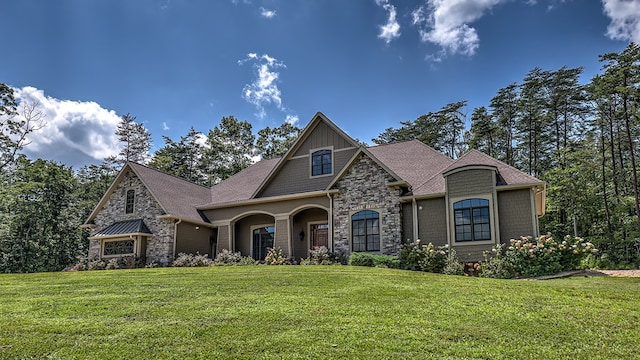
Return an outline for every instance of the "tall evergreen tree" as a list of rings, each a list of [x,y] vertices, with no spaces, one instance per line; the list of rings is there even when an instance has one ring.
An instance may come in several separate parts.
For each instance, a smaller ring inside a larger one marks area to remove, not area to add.
[[[107,157],[105,160],[114,164],[122,166],[129,161],[146,164],[150,157],[149,152],[152,144],[151,135],[147,130],[142,123],[135,122],[136,117],[127,113],[121,117],[121,120],[117,127],[115,134],[117,135],[122,148],[117,155]]]

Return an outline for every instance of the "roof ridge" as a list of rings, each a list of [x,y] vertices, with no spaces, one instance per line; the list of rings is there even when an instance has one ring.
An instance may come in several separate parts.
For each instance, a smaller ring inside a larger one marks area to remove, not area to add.
[[[205,189],[209,189],[212,187],[205,186],[197,183],[169,173],[150,167],[136,162],[130,161],[128,161],[129,164],[139,166],[149,170],[151,170],[166,176],[171,177],[189,184],[194,185],[201,187]]]

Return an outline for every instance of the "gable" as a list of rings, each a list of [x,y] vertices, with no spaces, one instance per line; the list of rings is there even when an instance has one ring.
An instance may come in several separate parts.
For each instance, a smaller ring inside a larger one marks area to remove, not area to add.
[[[322,114],[318,112],[298,138],[291,148],[280,160],[255,193],[253,197],[268,197],[324,190],[333,180],[338,173],[345,167],[358,149],[358,144]],[[313,176],[311,166],[313,152],[326,148],[331,151],[331,172],[325,175]]]

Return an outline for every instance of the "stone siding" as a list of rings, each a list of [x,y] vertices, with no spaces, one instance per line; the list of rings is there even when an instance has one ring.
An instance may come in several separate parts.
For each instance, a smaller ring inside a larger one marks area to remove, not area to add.
[[[401,245],[402,227],[400,196],[402,190],[398,187],[390,187],[385,184],[396,180],[366,155],[361,155],[354,162],[351,167],[334,186],[340,192],[334,196],[333,232],[334,236],[334,252],[350,254],[351,244],[351,225],[350,216],[357,211],[368,209],[378,211],[380,216],[380,233],[381,245],[380,254],[397,254]]]
[[[166,219],[157,219],[157,215],[163,215],[164,211],[133,171],[128,170],[109,198],[94,219],[95,226],[92,235],[116,222],[121,221],[139,219],[143,220],[153,235],[148,238],[146,245],[146,262],[154,262],[163,265],[168,265],[173,261],[174,253],[173,245],[174,235],[174,220]],[[133,213],[125,215],[126,192],[131,189],[135,191],[135,208]],[[96,258],[101,256],[100,240],[91,240],[88,254],[89,258]]]

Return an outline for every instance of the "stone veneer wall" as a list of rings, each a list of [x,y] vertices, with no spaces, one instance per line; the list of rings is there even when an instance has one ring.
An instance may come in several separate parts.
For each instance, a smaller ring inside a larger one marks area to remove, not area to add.
[[[350,216],[355,212],[366,209],[379,211],[380,219],[381,253],[395,255],[399,250],[401,243],[401,234],[402,228],[400,199],[401,189],[397,187],[390,187],[385,184],[396,180],[366,155],[360,155],[347,172],[333,187],[341,191],[334,196],[333,230],[334,234],[334,252],[349,254],[350,250],[351,238],[350,240],[351,226]]]
[[[158,263],[162,265],[169,265],[173,260],[174,220],[155,218],[159,215],[163,215],[164,211],[133,171],[129,170],[125,175],[103,207],[94,219],[95,227],[91,235],[109,226],[115,222],[136,219],[142,219],[153,234],[146,242],[146,261]],[[133,214],[125,214],[126,192],[131,189],[135,190],[135,209]],[[100,256],[100,240],[90,240],[88,258],[96,258]]]

